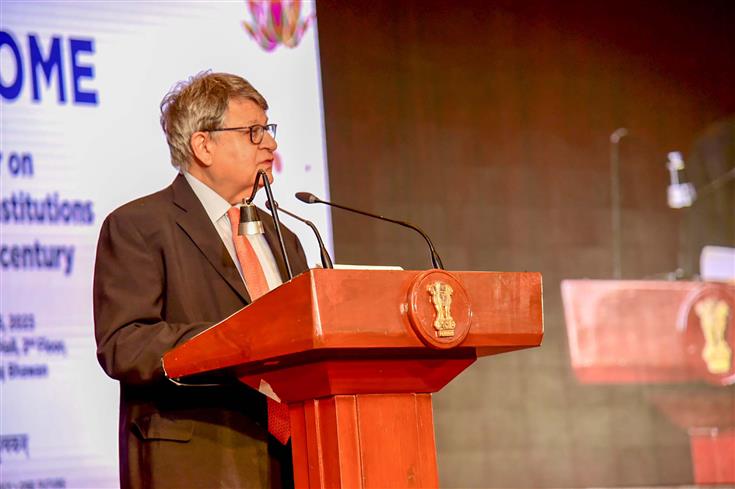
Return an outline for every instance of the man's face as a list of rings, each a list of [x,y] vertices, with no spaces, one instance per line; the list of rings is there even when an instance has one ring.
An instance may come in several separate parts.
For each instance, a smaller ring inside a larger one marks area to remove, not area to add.
[[[212,163],[206,170],[207,175],[213,189],[230,203],[235,204],[250,196],[257,172],[261,169],[265,170],[271,183],[273,181],[272,168],[277,142],[267,131],[258,145],[252,144],[248,131],[221,131],[210,133],[212,140]],[[223,128],[240,127],[247,127],[258,124],[263,125],[267,124],[268,120],[264,110],[250,99],[233,99],[229,103],[224,119]],[[264,185],[261,179],[260,186]]]

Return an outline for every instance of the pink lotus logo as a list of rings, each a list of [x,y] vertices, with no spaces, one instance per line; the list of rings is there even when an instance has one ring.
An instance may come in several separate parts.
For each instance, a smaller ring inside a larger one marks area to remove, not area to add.
[[[248,0],[248,5],[253,23],[243,22],[243,26],[250,36],[267,52],[273,51],[280,43],[292,49],[298,45],[305,32],[314,19],[314,13],[301,20],[301,0]]]

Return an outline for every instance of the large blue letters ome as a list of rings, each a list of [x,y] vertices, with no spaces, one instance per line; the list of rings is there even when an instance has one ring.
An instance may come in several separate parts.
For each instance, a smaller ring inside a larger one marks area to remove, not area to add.
[[[30,90],[31,101],[39,104],[44,97],[54,96],[58,104],[65,104],[69,98],[74,105],[98,105],[98,92],[88,85],[94,78],[94,65],[84,61],[81,57],[94,54],[94,40],[69,37],[65,41],[61,35],[56,35],[44,40],[37,35],[29,33],[25,44],[19,42],[10,31],[0,30],[0,70],[0,96],[7,101],[13,101],[19,98],[25,88]],[[64,61],[68,62],[68,69],[64,70]],[[87,88],[82,87],[83,82]]]

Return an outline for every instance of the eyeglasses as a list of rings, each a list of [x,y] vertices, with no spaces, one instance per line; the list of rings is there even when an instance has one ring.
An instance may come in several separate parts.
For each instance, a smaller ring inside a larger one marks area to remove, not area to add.
[[[222,128],[206,130],[206,132],[218,132],[229,131],[248,132],[251,143],[257,145],[261,143],[266,132],[273,138],[275,139],[276,135],[277,124],[271,124],[263,125],[258,124],[246,127],[242,127]]]

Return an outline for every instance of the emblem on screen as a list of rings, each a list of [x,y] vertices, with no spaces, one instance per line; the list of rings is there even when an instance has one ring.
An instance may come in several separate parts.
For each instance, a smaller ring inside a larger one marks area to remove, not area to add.
[[[435,330],[438,337],[454,337],[456,323],[451,315],[451,308],[453,289],[449,284],[437,281],[428,286],[427,289],[431,296],[431,301],[435,308],[436,312],[436,318],[433,324]]]
[[[256,41],[267,53],[276,49],[280,44],[289,48],[293,48],[297,46],[316,16],[312,13],[302,19],[302,0],[248,0],[247,2],[252,22],[243,21],[243,26],[252,39]]]
[[[702,352],[702,357],[706,364],[708,371],[713,374],[721,374],[726,373],[732,368],[732,350],[727,343],[725,336],[727,325],[727,319],[730,313],[730,309],[726,301],[709,298],[698,302],[695,307],[695,311],[699,319],[705,342]]]

